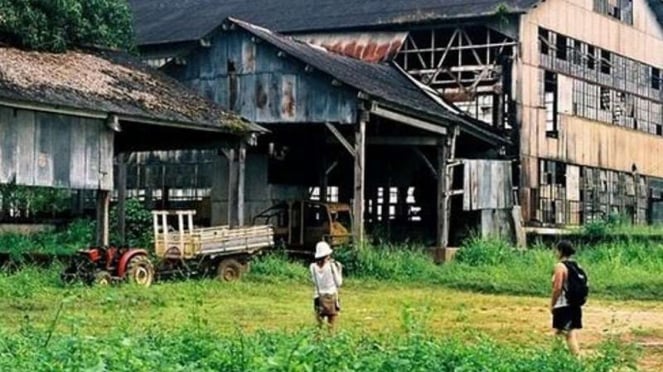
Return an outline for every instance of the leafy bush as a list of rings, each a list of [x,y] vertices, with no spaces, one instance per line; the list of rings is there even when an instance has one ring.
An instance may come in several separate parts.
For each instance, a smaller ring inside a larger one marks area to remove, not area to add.
[[[0,36],[5,42],[22,47],[39,50],[61,52],[74,46],[87,45],[99,45],[127,49],[131,47],[133,40],[131,13],[126,0],[0,0]]]
[[[136,247],[149,248],[153,243],[153,219],[152,214],[138,199],[132,198],[126,200],[125,207],[125,227],[126,239],[125,244],[132,247]],[[117,206],[113,206],[110,213],[111,229],[111,241],[116,244],[121,244],[119,233]]]
[[[308,280],[309,276],[305,266],[299,263],[289,260],[286,255],[280,252],[276,252],[261,257],[255,260],[251,264],[251,275],[254,277],[264,281],[274,281],[293,280],[304,281]]]
[[[456,259],[458,262],[474,266],[483,265],[497,265],[502,264],[514,254],[513,249],[505,240],[495,239],[483,239],[475,235],[464,242],[461,248],[456,255]]]

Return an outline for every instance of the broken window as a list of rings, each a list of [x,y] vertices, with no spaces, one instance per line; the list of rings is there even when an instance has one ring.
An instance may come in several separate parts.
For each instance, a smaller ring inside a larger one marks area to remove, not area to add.
[[[611,106],[610,103],[611,99],[610,95],[610,91],[609,89],[604,87],[600,87],[600,109],[603,110],[609,111]]]
[[[539,47],[540,53],[547,55],[549,54],[550,47],[549,45],[550,41],[549,37],[549,31],[542,28],[539,28]]]
[[[651,67],[651,88],[657,90],[661,89],[660,88],[660,72],[659,68]]]
[[[536,194],[538,198],[538,209],[537,213],[539,221],[549,224],[565,224],[567,219],[566,212],[568,210],[567,193],[567,164],[551,160],[543,159],[539,159],[539,183]]]
[[[582,55],[583,57],[582,47],[583,43],[577,40],[572,40],[572,54],[573,52],[572,58],[572,62],[577,65],[582,65]]]
[[[557,36],[556,43],[556,58],[563,60],[567,60],[567,37],[558,34]]]
[[[608,51],[602,49],[600,52],[600,57],[601,59],[600,64],[601,68],[600,69],[601,73],[608,74],[610,74],[612,65],[611,60],[611,53]]]
[[[587,68],[591,70],[595,70],[595,62],[596,58],[595,47],[590,45],[587,45]]]
[[[620,21],[626,24],[633,25],[633,5],[632,0],[594,0],[594,11],[610,17]]]
[[[544,103],[546,114],[546,133],[550,136],[556,136],[558,131],[557,118],[557,74],[549,71],[545,71],[544,76]]]

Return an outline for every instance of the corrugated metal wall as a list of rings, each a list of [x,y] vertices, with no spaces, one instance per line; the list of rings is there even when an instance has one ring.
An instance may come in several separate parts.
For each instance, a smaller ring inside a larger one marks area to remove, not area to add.
[[[320,123],[329,122],[353,124],[356,120],[356,97],[351,90],[331,85],[331,78],[317,71],[306,72],[302,64],[288,57],[279,57],[277,49],[265,43],[255,43],[248,34],[238,31],[221,33],[214,38],[211,47],[199,49],[186,60],[186,66],[169,66],[166,72],[227,109],[234,110],[247,119],[263,124],[284,123]]]

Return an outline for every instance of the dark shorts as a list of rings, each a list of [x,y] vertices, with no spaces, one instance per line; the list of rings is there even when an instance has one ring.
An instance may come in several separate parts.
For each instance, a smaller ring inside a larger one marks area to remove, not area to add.
[[[581,307],[577,306],[569,306],[567,307],[557,308],[553,310],[553,328],[560,331],[568,331],[574,329],[582,329],[582,311]]]

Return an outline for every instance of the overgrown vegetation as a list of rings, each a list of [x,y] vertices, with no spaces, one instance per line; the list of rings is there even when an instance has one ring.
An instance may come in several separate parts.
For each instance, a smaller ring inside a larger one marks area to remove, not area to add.
[[[126,200],[125,205],[125,224],[126,238],[125,245],[132,247],[138,247],[147,248],[151,246],[153,242],[153,220],[152,213],[137,199],[131,198]],[[111,235],[110,239],[112,244],[121,244],[119,233],[118,220],[117,205],[112,208],[110,214],[111,230]]]
[[[34,329],[27,322],[19,334],[0,333],[0,370],[58,371],[63,370],[161,371],[303,371],[326,370],[351,371],[486,371],[611,371],[630,364],[619,344],[609,343],[602,345],[596,355],[585,360],[578,360],[560,348],[545,348],[507,347],[483,338],[472,345],[452,339],[439,339],[415,332],[388,338],[381,338],[343,333],[330,337],[316,338],[312,332],[262,332],[246,335],[240,331],[231,336],[219,334],[202,326],[191,324],[188,330],[165,332],[154,326],[137,335],[127,335],[115,330],[104,337],[86,337],[77,333],[74,325],[69,335],[51,335],[48,330]]]
[[[41,232],[28,235],[13,233],[0,235],[0,253],[7,253],[17,256],[24,253],[39,253],[59,255],[70,254],[89,245],[93,240],[95,223],[84,219],[80,219],[72,222],[66,227],[53,232]]]
[[[547,296],[550,290],[550,280],[555,259],[552,250],[544,246],[538,246],[525,251],[514,249],[503,241],[473,238],[467,241],[452,262],[440,266],[433,263],[429,254],[414,246],[393,246],[371,247],[355,250],[343,250],[336,253],[337,259],[344,263],[346,272],[349,277],[365,280],[388,280],[394,282],[432,284],[441,285],[451,288],[489,293]],[[624,299],[657,300],[663,297],[663,246],[657,243],[637,242],[613,242],[590,246],[580,246],[577,259],[588,272],[590,279],[591,296]],[[286,280],[307,278],[306,268],[297,263],[290,263],[281,256],[262,258],[253,265],[253,275],[262,280],[273,280],[277,277]]]
[[[39,217],[52,217],[70,208],[71,194],[69,190],[44,187],[30,187],[18,185],[14,183],[0,184],[0,220],[7,218],[11,218],[14,220],[29,220]]]
[[[133,42],[133,35],[131,11],[126,0],[0,0],[0,40],[15,46],[44,51],[61,52],[74,46],[95,45],[125,49],[130,49]]]

